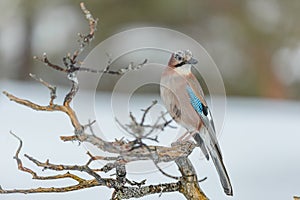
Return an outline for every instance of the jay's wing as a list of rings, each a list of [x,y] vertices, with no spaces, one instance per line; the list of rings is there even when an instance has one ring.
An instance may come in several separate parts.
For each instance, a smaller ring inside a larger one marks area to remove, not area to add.
[[[207,105],[206,101],[205,101],[203,92],[201,87],[195,76],[191,73],[189,78],[188,81],[188,85],[186,89],[190,98],[190,102],[198,114],[201,119],[202,123],[209,133],[213,143],[218,146],[218,150],[220,148],[218,144],[216,134],[215,127],[211,112]],[[221,157],[221,153],[220,151],[220,155]]]
[[[205,128],[204,130],[204,134],[198,134],[194,137],[197,142],[200,137],[200,148],[202,143],[204,143],[204,145],[207,149],[211,157],[219,175],[220,180],[224,190],[227,195],[232,195],[232,188],[229,177],[222,159],[222,155],[218,143],[212,118],[209,109],[206,105],[206,101],[203,101],[203,96],[198,96],[195,90],[192,85],[188,85],[186,88],[188,94],[190,99],[190,102],[192,106],[198,114]]]
[[[188,83],[191,88],[193,92],[201,102],[204,106],[204,110],[205,114],[207,113],[207,115],[206,115],[214,131],[213,130],[214,134],[216,134],[215,127],[211,113],[210,109],[208,109],[207,105],[207,104],[204,98],[204,94],[202,88],[199,83],[195,76],[191,73],[188,78]],[[207,109],[205,109],[206,107]]]

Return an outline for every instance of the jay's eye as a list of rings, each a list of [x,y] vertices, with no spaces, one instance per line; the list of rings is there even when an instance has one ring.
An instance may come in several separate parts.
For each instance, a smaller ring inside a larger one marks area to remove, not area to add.
[[[183,60],[183,57],[177,54],[176,53],[175,58],[176,60],[181,61]]]

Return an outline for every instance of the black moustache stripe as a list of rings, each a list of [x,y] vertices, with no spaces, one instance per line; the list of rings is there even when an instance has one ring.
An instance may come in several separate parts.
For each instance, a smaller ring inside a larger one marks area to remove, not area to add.
[[[177,63],[179,64],[175,65],[175,67],[179,67],[187,63],[183,62],[180,62],[182,63]]]

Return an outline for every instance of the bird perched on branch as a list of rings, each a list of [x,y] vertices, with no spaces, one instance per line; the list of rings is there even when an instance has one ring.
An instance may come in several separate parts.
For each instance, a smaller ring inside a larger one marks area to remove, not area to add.
[[[187,50],[185,51],[178,51],[172,54],[167,67],[163,72],[161,77],[160,88],[161,97],[168,111],[176,122],[187,129],[189,135],[192,135],[207,159],[211,157],[219,175],[220,180],[224,190],[227,195],[233,195],[233,192],[229,177],[223,162],[220,148],[216,137],[216,133],[212,116],[210,111],[204,98],[204,95],[201,87],[195,76],[191,73],[191,66],[199,61],[193,58],[191,51]],[[184,140],[182,136],[179,140]]]

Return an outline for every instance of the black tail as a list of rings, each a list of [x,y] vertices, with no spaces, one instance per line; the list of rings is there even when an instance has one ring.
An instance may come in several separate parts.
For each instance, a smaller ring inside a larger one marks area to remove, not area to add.
[[[230,181],[229,177],[224,164],[222,158],[221,158],[219,153],[212,152],[209,150],[210,155],[212,158],[212,159],[217,171],[222,185],[225,193],[228,195],[232,196],[233,194],[233,190]],[[215,149],[212,151],[219,151],[218,147],[216,146],[214,147],[218,149]]]
[[[224,164],[222,158],[221,152],[219,147],[218,144],[215,143],[218,141],[212,141],[212,139],[210,136],[205,138],[206,140],[203,140],[200,135],[201,134],[196,134],[195,133],[194,138],[199,145],[203,153],[206,157],[207,159],[209,158],[208,153],[209,151],[209,154],[211,157],[215,166],[220,179],[220,181],[224,190],[224,192],[228,195],[232,196],[233,194],[233,190],[230,181],[229,177]],[[206,141],[207,139],[210,141]]]

